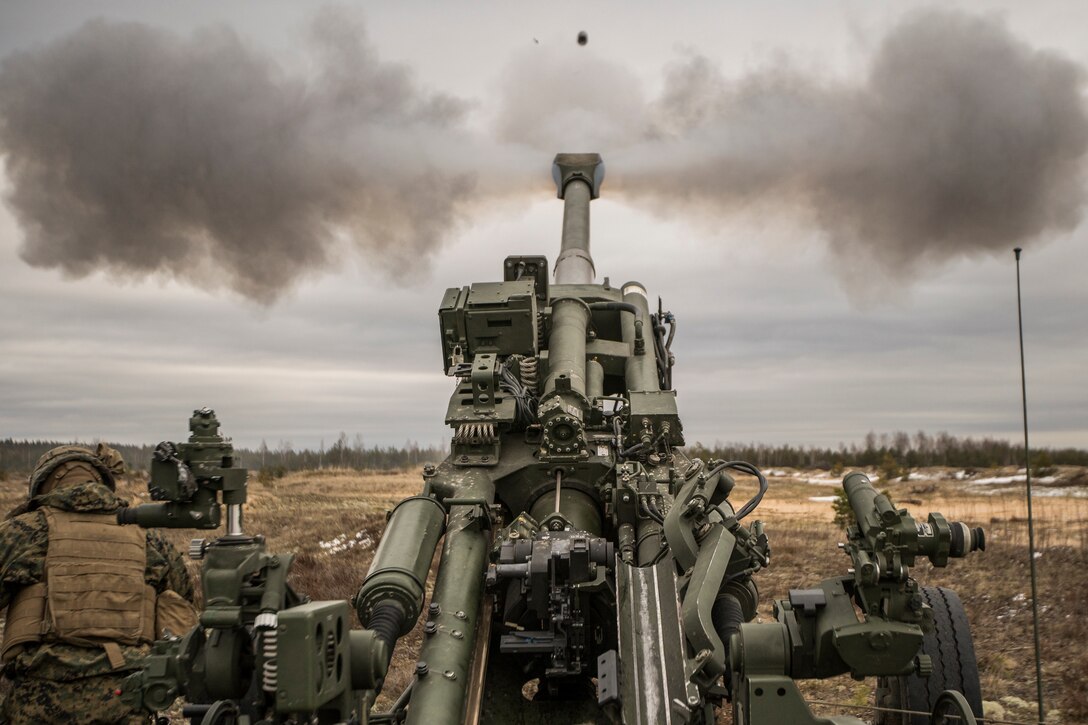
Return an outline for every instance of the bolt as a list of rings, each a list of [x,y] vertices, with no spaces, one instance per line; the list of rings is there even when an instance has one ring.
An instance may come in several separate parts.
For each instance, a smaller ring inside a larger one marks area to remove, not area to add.
[[[467,616],[465,612],[461,610],[459,610],[453,615],[459,619],[463,620],[467,619]]]
[[[452,681],[457,679],[457,676],[455,672],[451,670],[446,670],[444,673],[444,677],[449,680]]]
[[[466,455],[462,455],[460,458],[460,462],[465,463],[469,462],[469,457]]]
[[[433,621],[427,621],[424,626],[424,632],[429,635],[436,633],[438,629],[437,623]]]
[[[456,639],[463,639],[464,635],[463,634],[460,630],[452,630],[450,635]]]
[[[434,601],[429,604],[428,611],[430,616],[435,617],[439,615],[441,611],[440,605]]]
[[[696,707],[699,703],[699,699],[698,695],[694,694],[690,694],[687,699],[688,704],[692,707]]]
[[[423,677],[427,675],[429,671],[427,664],[423,661],[419,661],[416,665],[416,673],[417,677]]]

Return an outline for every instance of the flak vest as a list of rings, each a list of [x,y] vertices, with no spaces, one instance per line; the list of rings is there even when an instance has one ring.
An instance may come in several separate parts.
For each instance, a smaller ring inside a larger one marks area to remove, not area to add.
[[[121,668],[126,663],[119,645],[138,645],[156,640],[156,589],[145,583],[146,555],[146,533],[138,527],[117,525],[115,514],[76,513],[46,507],[41,509],[48,524],[48,551],[45,562],[43,582],[26,587],[17,593],[9,606],[0,659],[10,661],[27,643],[58,642],[104,649],[113,668]]]

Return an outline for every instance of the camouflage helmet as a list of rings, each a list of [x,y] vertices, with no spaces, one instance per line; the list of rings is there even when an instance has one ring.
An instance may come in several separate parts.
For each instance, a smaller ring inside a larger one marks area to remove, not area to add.
[[[71,445],[61,446],[52,449],[39,458],[29,478],[29,495],[31,499],[39,494],[43,485],[56,470],[64,464],[77,461],[90,464],[101,477],[104,484],[115,490],[116,485],[114,476],[124,474],[124,461],[120,453],[105,444],[99,443],[94,451],[84,447]]]

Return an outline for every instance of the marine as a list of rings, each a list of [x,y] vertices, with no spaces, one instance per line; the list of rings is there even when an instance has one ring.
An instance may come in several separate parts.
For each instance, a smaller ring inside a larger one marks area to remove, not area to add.
[[[11,684],[0,710],[0,723],[73,723],[77,725],[147,723],[147,715],[124,704],[118,694],[123,682],[149,651],[151,642],[168,634],[181,635],[195,624],[194,587],[179,552],[156,531],[117,525],[116,513],[129,504],[116,494],[116,477],[124,472],[124,461],[118,452],[100,443],[95,450],[76,446],[56,447],[40,458],[29,479],[29,498],[0,522],[0,608],[7,609],[1,653],[4,677]]]

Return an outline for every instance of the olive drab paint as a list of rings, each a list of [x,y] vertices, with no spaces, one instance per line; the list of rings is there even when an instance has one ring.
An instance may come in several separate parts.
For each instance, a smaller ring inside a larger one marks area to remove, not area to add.
[[[405,722],[409,725],[546,722],[712,725],[721,707],[731,707],[735,723],[861,723],[857,718],[812,716],[794,680],[842,675],[878,676],[882,705],[951,714],[980,713],[977,678],[947,679],[933,658],[950,651],[964,673],[975,663],[968,630],[961,626],[950,644],[945,624],[966,621],[954,593],[919,586],[909,572],[920,556],[940,567],[985,545],[982,532],[934,513],[919,523],[855,473],[843,480],[857,522],[846,531],[850,570],[774,602],[774,621],[753,623],[759,602],[757,575],[771,563],[771,544],[762,522],[751,517],[767,489],[766,477],[748,462],[689,459],[673,383],[675,318],[636,281],[617,286],[598,275],[590,250],[590,204],[601,192],[605,170],[599,154],[558,154],[552,172],[564,208],[561,247],[551,279],[545,255],[510,255],[501,265],[501,279],[446,290],[438,310],[443,372],[454,382],[444,421],[452,430],[450,456],[423,469],[421,491],[395,506],[368,573],[354,572],[361,585],[351,604],[364,627],[345,638],[347,602],[305,604],[284,582],[291,555],[269,555],[260,540],[240,532],[244,489],[211,411],[195,412],[190,443],[159,447],[155,472],[163,503],[129,517],[146,526],[219,522],[219,496],[233,496],[226,537],[194,544],[193,554],[204,557],[205,608],[196,633],[162,644],[128,691],[152,710],[170,704],[163,690],[277,724],[305,714],[323,722]],[[406,691],[386,693],[391,710],[371,712],[393,652],[423,618],[414,678]],[[739,507],[731,500],[737,473],[757,478],[760,492]],[[440,550],[440,563],[427,598],[431,562]]]

